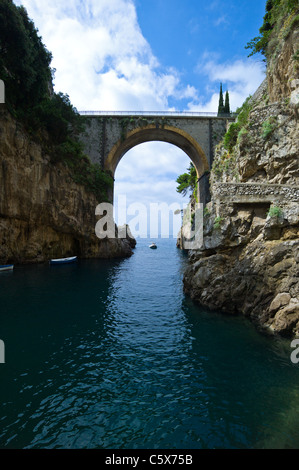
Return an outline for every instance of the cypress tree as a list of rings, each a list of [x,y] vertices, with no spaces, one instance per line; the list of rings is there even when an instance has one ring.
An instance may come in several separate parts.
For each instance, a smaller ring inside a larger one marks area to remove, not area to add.
[[[224,113],[226,114],[230,114],[230,108],[229,97],[229,93],[230,92],[226,91],[225,98]]]
[[[223,97],[222,82],[220,85],[219,105],[218,108],[218,116],[224,113],[225,112],[224,109],[224,102]]]

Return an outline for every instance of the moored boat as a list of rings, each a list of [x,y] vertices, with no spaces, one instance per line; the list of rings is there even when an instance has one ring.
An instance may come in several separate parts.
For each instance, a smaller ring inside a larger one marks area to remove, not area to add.
[[[153,249],[157,249],[157,245],[155,243],[151,243],[153,244],[149,245],[149,248]]]
[[[77,260],[77,256],[73,256],[75,257],[62,258],[58,259],[51,259],[50,262],[51,265],[63,264],[67,264],[75,262]]]
[[[13,270],[14,266],[13,264],[8,264],[10,265],[0,265],[0,272],[6,271],[10,271]]]

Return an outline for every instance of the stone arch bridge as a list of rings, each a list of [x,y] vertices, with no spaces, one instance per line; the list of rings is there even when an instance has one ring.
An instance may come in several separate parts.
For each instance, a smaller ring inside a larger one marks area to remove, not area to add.
[[[206,203],[209,199],[209,190],[208,173],[212,166],[215,147],[222,139],[230,123],[236,118],[232,115],[218,117],[216,113],[203,113],[145,112],[141,113],[133,112],[96,112],[82,111],[86,125],[85,130],[81,135],[80,139],[84,146],[84,150],[93,163],[98,163],[114,177],[117,166],[121,159],[130,149],[139,144],[151,141],[163,141],[177,146],[187,154],[196,168],[198,179],[198,193],[200,202]],[[159,165],[159,156],[152,156],[157,159]],[[113,189],[110,197],[113,201]]]

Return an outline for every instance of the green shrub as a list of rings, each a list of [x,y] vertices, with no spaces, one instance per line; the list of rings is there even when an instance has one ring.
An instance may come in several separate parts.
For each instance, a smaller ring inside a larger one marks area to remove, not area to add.
[[[293,12],[285,21],[280,33],[280,38],[282,38],[286,39],[289,35],[292,30],[299,24],[299,14],[295,15],[295,12]]]
[[[81,158],[73,169],[72,174],[73,179],[76,183],[81,184],[90,192],[94,194],[99,202],[109,201],[108,198],[108,189],[113,188],[113,179],[111,175],[103,170],[99,164],[91,164],[86,162],[86,160]]]
[[[215,218],[213,227],[215,228],[213,229],[219,229],[221,225],[221,223],[223,220],[223,218],[219,216]]]
[[[244,127],[242,127],[238,134],[237,139],[238,144],[240,141],[241,143],[242,138],[243,138],[248,134],[248,130]]]
[[[250,102],[251,98],[251,95],[249,95],[246,99],[242,106],[236,110],[237,116],[238,114],[237,121],[240,125],[242,127],[246,126],[248,124],[248,120],[249,114],[252,108],[252,103]]]
[[[184,196],[186,196],[187,195],[189,191],[194,194],[196,199],[197,195],[197,173],[195,168],[193,164],[191,162],[190,165],[187,171],[189,172],[182,174],[178,177],[176,181],[178,184],[176,191]]]
[[[283,215],[283,210],[279,207],[275,206],[271,206],[267,214],[270,218],[281,218]]]
[[[60,144],[54,147],[51,155],[51,159],[52,163],[64,162],[70,167],[74,167],[77,161],[84,157],[83,150],[83,145],[79,142],[78,142],[69,138]]]
[[[236,123],[232,123],[229,128],[224,137],[223,143],[226,150],[232,151],[234,146],[236,145],[239,132],[240,132],[241,128],[240,124],[237,121]]]
[[[271,134],[275,128],[275,119],[274,117],[270,117],[269,119],[265,121],[262,125],[262,137],[265,139],[267,139]]]
[[[236,122],[232,123],[229,128],[225,135],[223,140],[223,144],[225,149],[231,152],[236,144],[238,139],[239,134],[242,130],[243,135],[247,131],[246,127],[248,123],[249,114],[252,108],[250,101],[251,95],[245,101],[241,107],[236,110],[237,118]]]

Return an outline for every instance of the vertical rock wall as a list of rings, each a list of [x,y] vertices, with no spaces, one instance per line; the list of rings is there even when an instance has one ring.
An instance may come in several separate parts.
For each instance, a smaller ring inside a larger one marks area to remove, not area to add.
[[[62,164],[52,164],[48,155],[44,153],[41,146],[31,140],[20,125],[2,108],[0,115],[0,265],[8,262],[21,263],[43,262],[53,257],[64,257],[74,255],[85,258],[94,257],[104,258],[129,256],[133,253],[130,242],[125,239],[99,240],[95,234],[95,226],[97,221],[95,210],[98,202],[93,194],[74,182],[67,167]]]
[[[294,31],[282,39],[268,65],[267,80],[251,100],[251,109],[246,126],[241,131],[233,151],[228,151],[222,145],[217,149],[211,177],[212,200],[206,207],[204,219],[204,241],[202,249],[190,252],[190,263],[184,277],[184,289],[194,300],[204,306],[232,314],[243,314],[267,330],[291,337],[299,334],[299,129],[298,122],[299,86],[298,65],[294,57],[299,45],[298,31]]]

